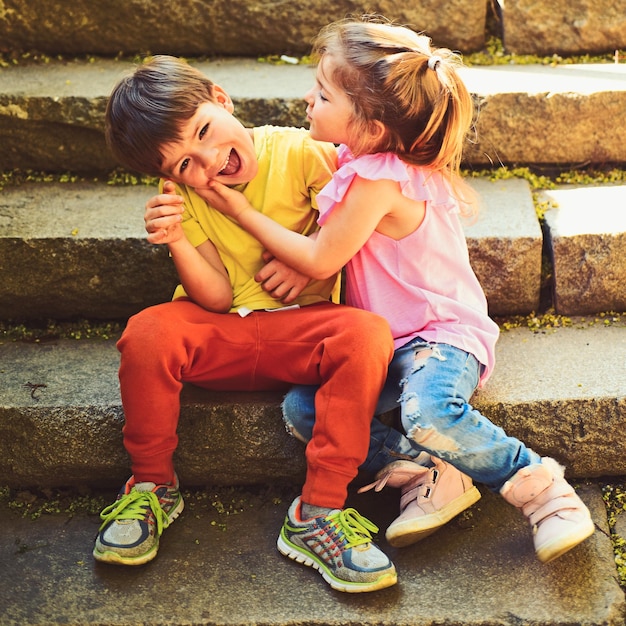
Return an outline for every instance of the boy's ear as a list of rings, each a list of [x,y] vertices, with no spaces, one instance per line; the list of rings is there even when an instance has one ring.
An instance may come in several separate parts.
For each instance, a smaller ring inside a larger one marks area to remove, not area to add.
[[[234,105],[231,98],[223,88],[218,85],[214,84],[213,87],[213,95],[215,99],[216,104],[225,108],[231,115],[234,111]]]

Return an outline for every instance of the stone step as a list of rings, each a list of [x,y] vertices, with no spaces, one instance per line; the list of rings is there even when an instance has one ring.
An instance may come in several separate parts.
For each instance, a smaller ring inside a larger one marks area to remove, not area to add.
[[[487,624],[555,626],[573,623],[608,626],[623,626],[626,606],[617,578],[605,507],[596,476],[625,475],[626,467],[620,454],[626,404],[626,325],[623,320],[604,318],[608,322],[575,319],[572,327],[533,332],[525,327],[502,332],[495,375],[473,400],[475,406],[542,454],[551,454],[566,464],[579,493],[592,512],[597,531],[588,541],[546,566],[535,558],[529,526],[517,511],[479,484],[483,498],[469,511],[417,545],[401,549],[390,548],[382,533],[398,511],[398,493],[392,489],[357,496],[355,483],[346,506],[354,506],[382,529],[376,541],[395,563],[399,573],[398,586],[379,592],[354,596],[330,591],[315,571],[293,563],[276,553],[275,540],[286,510],[304,478],[304,448],[282,428],[279,394],[209,393],[189,386],[183,391],[177,466],[187,501],[186,511],[164,534],[157,560],[139,569],[95,564],[90,553],[100,520],[96,514],[82,514],[71,508],[33,520],[9,507],[6,494],[0,494],[0,564],[0,622],[4,626],[51,624],[120,625],[131,623],[232,625],[270,623],[279,626],[344,624],[358,626],[385,624],[424,626],[435,623],[466,626]],[[122,450],[120,431],[123,421],[117,378],[118,357],[114,339],[0,344],[0,473],[6,486],[51,494],[58,485],[101,496],[107,504],[128,475],[128,461]],[[284,592],[287,585],[299,588],[297,594]],[[28,491],[17,497],[30,502]]]
[[[85,319],[124,319],[147,306],[169,300],[178,279],[165,247],[148,245],[143,227],[143,206],[155,189],[145,186],[112,186],[101,183],[32,183],[5,188],[0,196],[0,320]],[[557,312],[566,315],[625,310],[626,254],[626,189],[625,185],[591,187],[567,185],[544,193],[539,200],[550,208],[546,211],[546,249],[552,254],[555,271],[553,289]],[[542,285],[542,248],[544,240],[528,183],[520,179],[494,181],[479,178],[469,179],[483,201],[478,219],[465,227],[472,263],[487,295],[492,316],[524,314],[539,310]],[[29,272],[15,270],[29,267]]]
[[[201,3],[191,0],[146,0],[129,3],[122,0],[112,0],[104,4],[95,4],[89,0],[74,0],[70,12],[62,2],[51,0],[4,0],[0,23],[0,38],[3,50],[15,52],[36,50],[50,55],[65,54],[134,55],[148,51],[187,56],[219,55],[236,56],[252,56],[274,54],[308,54],[312,38],[325,24],[362,10],[350,0],[336,0],[330,4],[324,0],[292,1],[288,3],[263,3],[256,0],[240,0],[236,3],[215,1]],[[493,3],[488,0],[454,0],[443,3],[421,0],[386,2],[375,0],[368,5],[368,12],[381,13],[398,23],[406,24],[418,31],[425,31],[437,44],[467,53],[482,49],[489,35],[503,39],[507,51],[518,54],[569,54],[608,53],[626,49],[626,18],[621,6],[613,0],[580,0],[575,3],[557,0],[535,6],[521,0]]]
[[[86,626],[122,626],[127,624],[240,626],[254,624],[281,626],[378,626],[383,623],[398,626],[483,626],[487,624],[549,626],[624,626],[624,593],[619,587],[604,505],[597,486],[585,481],[577,490],[592,512],[597,529],[592,537],[552,563],[542,564],[534,556],[530,529],[520,513],[499,497],[481,488],[483,498],[462,516],[419,543],[399,550],[387,546],[383,531],[397,513],[397,497],[393,489],[351,497],[349,503],[381,527],[377,544],[391,557],[398,571],[398,585],[381,591],[362,594],[345,594],[331,590],[316,572],[279,555],[275,541],[294,492],[268,488],[259,493],[230,493],[208,489],[186,496],[186,510],[164,533],[157,558],[145,566],[133,568],[94,563],[91,553],[100,521],[96,514],[47,514],[34,521],[20,516],[0,501],[0,591],[0,623],[4,626],[33,626],[77,623]]]
[[[626,64],[585,64],[581,65],[508,65],[467,67],[462,72],[468,87],[475,97],[479,110],[475,131],[464,155],[466,166],[474,168],[488,168],[502,164],[547,166],[564,170],[580,164],[602,166],[626,163]],[[116,165],[105,146],[103,128],[106,102],[113,86],[132,66],[130,62],[101,58],[87,60],[51,60],[47,63],[20,63],[0,68],[0,134],[3,138],[3,149],[0,155],[0,170],[27,169],[57,172],[108,172]],[[226,58],[192,62],[230,93],[234,100],[236,113],[245,125],[272,124],[302,126],[306,124],[305,107],[302,97],[313,82],[313,71],[310,65],[275,64],[244,58]]]
[[[626,476],[626,457],[621,453],[626,419],[626,317],[594,319],[575,318],[570,326],[535,331],[520,327],[503,331],[497,347],[497,370],[484,388],[475,394],[472,403],[493,421],[543,455],[554,456],[567,467],[569,477]],[[123,482],[127,478],[128,460],[121,444],[123,417],[117,373],[119,358],[113,338],[106,340],[64,340],[36,343],[6,342],[0,346],[0,477],[7,486],[72,486],[104,487]],[[189,385],[183,390],[176,466],[184,486],[205,485],[297,484],[302,481],[305,466],[303,445],[286,434],[282,423],[279,393],[210,392]]]

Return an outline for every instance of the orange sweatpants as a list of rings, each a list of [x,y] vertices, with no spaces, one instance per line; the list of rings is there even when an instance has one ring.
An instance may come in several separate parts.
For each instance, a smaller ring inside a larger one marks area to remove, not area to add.
[[[180,410],[180,394],[183,382],[214,390],[260,390],[285,389],[294,383],[320,386],[315,399],[316,421],[312,439],[306,448],[307,474],[301,497],[308,504],[343,509],[347,495],[347,489],[366,457],[370,434],[370,423],[387,374],[387,366],[393,355],[393,343],[387,322],[377,315],[347,306],[327,303],[273,312],[256,311],[243,318],[236,313],[221,314],[209,312],[186,299],[153,306],[132,317],[118,343],[121,359],[119,375],[125,419],[123,437],[136,480],[161,484],[171,481],[174,475],[173,457],[178,441],[176,434]]]

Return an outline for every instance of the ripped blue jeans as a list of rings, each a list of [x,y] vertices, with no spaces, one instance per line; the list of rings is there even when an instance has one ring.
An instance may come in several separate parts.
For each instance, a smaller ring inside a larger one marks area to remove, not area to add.
[[[370,444],[367,458],[361,469],[374,473],[394,460],[415,458],[423,451],[447,461],[474,480],[496,491],[521,468],[540,461],[540,457],[517,439],[509,436],[470,405],[469,401],[479,382],[480,365],[474,356],[447,344],[434,344],[416,338],[395,351],[376,411],[376,416],[400,406],[402,427],[406,435],[383,423],[375,416],[372,422]],[[286,394],[283,405],[283,415],[289,432],[303,441],[310,441],[315,421],[314,401],[316,386],[296,386]]]

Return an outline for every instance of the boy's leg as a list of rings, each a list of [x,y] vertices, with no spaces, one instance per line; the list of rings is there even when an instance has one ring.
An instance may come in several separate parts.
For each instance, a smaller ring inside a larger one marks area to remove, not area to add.
[[[281,388],[297,382],[320,385],[323,423],[331,425],[332,436],[313,447],[307,479],[313,503],[331,507],[343,505],[348,486],[366,453],[369,420],[386,371],[392,348],[388,327],[382,319],[354,309],[328,304],[277,312],[255,312],[244,318],[236,314],[213,314],[185,299],[149,308],[131,318],[118,345],[121,353],[120,384],[125,415],[124,444],[131,458],[134,483],[141,484],[140,489],[127,485],[119,495],[127,503],[136,492],[153,493],[161,486],[174,485],[176,481],[172,459],[176,446],[182,380],[215,389],[251,390]],[[144,540],[156,543],[159,537],[146,537],[145,527],[160,529],[172,519],[152,510],[157,507],[152,496],[142,495],[139,504],[133,501],[131,509],[115,507],[115,515],[132,518],[141,528],[132,533],[133,548],[128,563],[137,558]],[[114,547],[105,543],[106,535],[122,528],[109,509],[100,534],[101,548],[96,558]],[[144,513],[163,519],[156,526],[140,516]]]
[[[250,356],[258,346],[257,329],[255,322],[243,320],[236,314],[216,314],[208,312],[189,301],[181,300],[149,308],[131,318],[118,344],[121,353],[120,384],[125,415],[124,444],[130,455],[133,475],[122,489],[116,502],[102,511],[103,522],[94,549],[95,559],[105,562],[136,565],[147,562],[156,556],[161,532],[178,516],[184,506],[174,471],[172,457],[176,447],[182,381],[205,383],[217,388],[253,389],[254,379]],[[268,382],[268,388],[277,381]]]
[[[177,430],[180,408],[180,397],[183,381],[218,390],[244,390],[285,388],[278,380],[263,380],[261,384],[255,375],[255,356],[259,343],[257,322],[251,317],[242,319],[237,313],[225,314],[211,313],[188,300],[178,300],[146,309],[130,319],[118,346],[121,353],[120,386],[125,416],[124,444],[131,458],[132,471],[137,481],[170,482],[174,477],[173,455],[178,443]]]
[[[334,589],[349,592],[368,592],[395,584],[397,577],[393,564],[372,542],[372,533],[379,529],[352,509],[344,509],[348,485],[355,476],[367,453],[371,417],[384,382],[393,347],[387,323],[382,318],[351,308],[328,304],[311,306],[292,313],[280,312],[258,315],[263,331],[261,335],[269,341],[282,343],[282,359],[271,363],[262,357],[258,368],[271,377],[276,367],[292,369],[291,380],[319,386],[315,398],[317,418],[307,450],[307,475],[302,494],[290,507],[277,542],[279,551],[293,560],[315,568]],[[303,519],[302,501],[326,510]],[[266,352],[276,356],[276,348]]]
[[[268,313],[252,313],[258,318],[262,345],[260,351],[256,376],[270,380],[279,378],[286,382],[319,386],[315,395],[315,425],[306,452],[308,467],[307,477],[303,490],[303,500],[307,503],[330,508],[342,508],[345,502],[348,484],[353,480],[367,455],[371,419],[386,377],[388,364],[393,352],[393,344],[387,322],[380,317],[354,308],[329,303],[304,307],[297,310]]]

